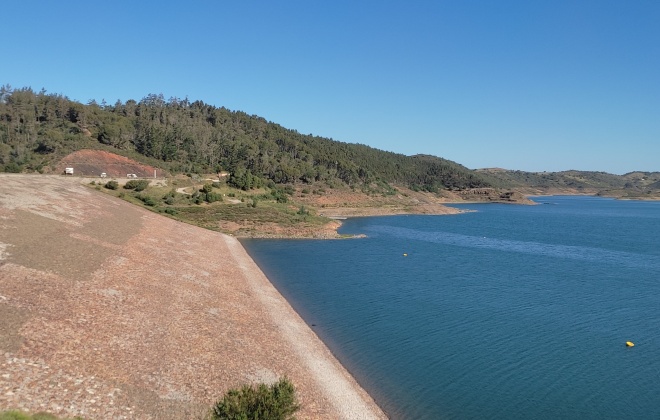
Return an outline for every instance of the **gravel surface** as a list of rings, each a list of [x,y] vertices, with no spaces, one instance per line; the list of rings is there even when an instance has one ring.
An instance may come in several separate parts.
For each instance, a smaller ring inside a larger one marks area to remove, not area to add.
[[[285,375],[295,384],[302,407],[298,417],[304,419],[378,419],[387,417],[269,282],[235,238],[168,219],[80,185],[79,180],[64,177],[0,174],[0,409],[46,410],[58,415],[103,419],[163,419],[204,418],[210,406],[228,389],[247,383],[272,382]]]

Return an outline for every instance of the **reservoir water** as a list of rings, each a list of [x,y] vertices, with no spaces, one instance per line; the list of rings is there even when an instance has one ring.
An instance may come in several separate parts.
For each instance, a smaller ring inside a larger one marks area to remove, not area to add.
[[[341,233],[365,233],[368,238],[351,240],[246,240],[242,242],[266,275],[385,411],[394,419],[587,419],[660,419],[660,202],[618,201],[602,197],[537,197],[538,206],[483,204],[455,206],[476,211],[452,216],[402,216],[355,218],[345,221]],[[636,346],[625,347],[628,340]]]

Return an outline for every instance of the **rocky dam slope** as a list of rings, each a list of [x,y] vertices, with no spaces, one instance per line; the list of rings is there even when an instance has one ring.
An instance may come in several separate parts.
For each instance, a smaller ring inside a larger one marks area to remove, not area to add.
[[[45,411],[62,416],[81,416],[87,419],[163,419],[204,418],[212,405],[229,389],[250,383],[272,382],[285,375],[295,384],[302,408],[297,417],[305,419],[377,419],[387,417],[269,282],[235,238],[171,220],[81,185],[79,180],[57,176],[0,174],[0,409],[22,409],[30,412]]]

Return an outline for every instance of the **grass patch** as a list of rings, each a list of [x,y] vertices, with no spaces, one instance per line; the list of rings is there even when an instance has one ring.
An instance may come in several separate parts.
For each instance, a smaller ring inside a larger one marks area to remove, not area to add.
[[[293,226],[297,224],[303,223],[323,225],[328,222],[326,218],[311,215],[307,211],[303,214],[299,214],[299,210],[291,210],[289,206],[276,203],[267,203],[260,201],[256,208],[251,204],[254,203],[250,200],[249,205],[241,204],[221,204],[210,206],[193,206],[176,207],[178,219],[200,226],[215,229],[219,220],[240,223],[248,222],[257,223],[273,223],[285,226]]]
[[[61,418],[51,414],[43,412],[33,414],[29,414],[22,411],[14,410],[4,411],[0,412],[0,420],[66,420],[70,418]],[[76,417],[72,420],[82,420],[82,417]]]
[[[132,203],[183,222],[218,231],[221,222],[233,222],[251,229],[261,224],[274,224],[284,227],[321,227],[328,222],[328,218],[316,216],[314,210],[290,201],[285,188],[269,189],[257,189],[247,192],[229,187],[223,184],[218,188],[211,183],[198,183],[180,179],[175,182],[169,182],[169,186],[150,185],[141,191],[134,184],[128,189],[113,185],[117,189],[104,189],[105,193],[121,198]],[[180,188],[185,185],[189,186],[188,191],[193,190],[192,194],[178,193],[172,185],[176,185]],[[242,200],[238,204],[235,200]]]

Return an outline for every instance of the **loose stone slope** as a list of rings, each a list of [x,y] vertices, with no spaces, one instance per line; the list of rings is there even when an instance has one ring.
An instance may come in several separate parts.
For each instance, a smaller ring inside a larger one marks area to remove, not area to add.
[[[296,384],[302,408],[300,419],[372,419],[386,417],[273,287],[237,241],[231,237],[177,222],[90,190],[70,178],[21,175],[0,175],[0,409],[46,410],[59,415],[90,418],[165,419],[202,418],[213,403],[228,389],[245,383],[270,382],[285,374]]]

